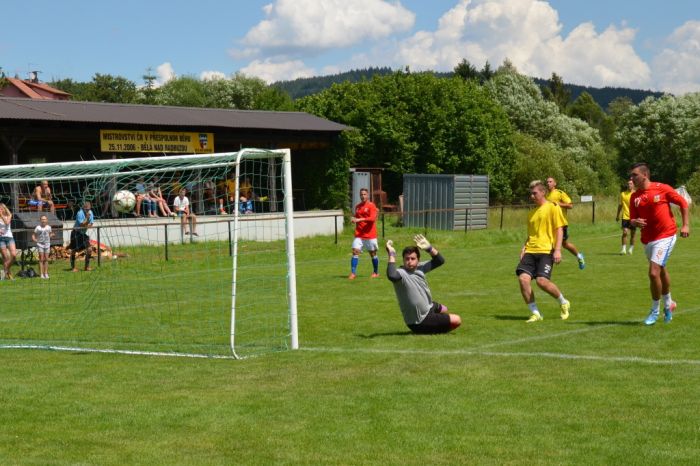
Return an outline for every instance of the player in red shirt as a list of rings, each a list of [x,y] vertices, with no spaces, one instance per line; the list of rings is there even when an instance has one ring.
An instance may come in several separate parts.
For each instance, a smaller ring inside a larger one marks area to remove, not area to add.
[[[664,322],[669,323],[672,319],[672,313],[677,304],[671,299],[670,284],[670,277],[667,270],[666,265],[676,241],[677,226],[671,210],[671,202],[679,206],[682,218],[681,237],[686,238],[690,234],[688,202],[670,186],[662,183],[650,181],[650,171],[647,165],[643,163],[633,165],[630,174],[630,178],[634,184],[636,190],[630,198],[630,220],[631,224],[641,229],[641,240],[645,247],[645,252],[649,262],[649,276],[652,299],[652,308],[645,321],[645,325],[653,325],[658,320],[661,297],[664,301]]]
[[[367,249],[372,259],[373,269],[372,278],[379,277],[378,273],[379,261],[377,255],[378,245],[377,240],[376,223],[378,210],[374,203],[369,200],[369,191],[365,188],[360,189],[360,196],[361,202],[355,206],[355,215],[351,218],[351,222],[355,224],[355,237],[352,244],[351,272],[348,278],[352,280],[356,278],[357,267],[359,262],[359,257],[363,249]]]

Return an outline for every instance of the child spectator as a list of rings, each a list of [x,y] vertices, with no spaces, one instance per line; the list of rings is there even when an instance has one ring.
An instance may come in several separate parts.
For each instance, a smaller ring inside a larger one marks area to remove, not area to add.
[[[40,217],[40,224],[36,226],[32,235],[32,239],[36,244],[39,256],[40,272],[41,279],[49,279],[48,268],[48,260],[51,244],[51,238],[56,236],[48,222],[48,218],[45,214]]]

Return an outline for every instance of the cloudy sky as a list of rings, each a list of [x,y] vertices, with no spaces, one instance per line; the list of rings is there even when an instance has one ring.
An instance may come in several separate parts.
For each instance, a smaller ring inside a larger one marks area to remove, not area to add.
[[[39,70],[42,81],[66,78],[88,82],[95,73],[119,75],[140,83],[149,68],[162,83],[173,76],[223,77],[238,72],[257,76],[269,82],[329,74],[372,66],[449,71],[464,58],[479,68],[487,61],[495,68],[507,58],[525,75],[547,78],[555,71],[567,82],[600,87],[613,86],[660,90],[678,94],[700,91],[700,7],[691,0],[587,0],[261,0],[200,0],[196,2],[116,0],[89,1],[81,0],[32,0],[30,9],[20,2],[11,2],[3,8],[3,26],[0,30],[0,66],[7,75],[26,77],[29,71]]]

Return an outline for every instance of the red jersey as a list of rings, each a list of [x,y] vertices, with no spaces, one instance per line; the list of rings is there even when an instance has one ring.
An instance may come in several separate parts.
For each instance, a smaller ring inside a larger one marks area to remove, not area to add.
[[[630,198],[630,220],[639,218],[647,220],[646,226],[641,229],[641,241],[645,244],[660,239],[675,235],[677,231],[676,223],[672,213],[670,203],[674,203],[683,208],[687,208],[688,204],[685,199],[676,192],[671,186],[656,182],[651,182],[648,188],[636,190]]]
[[[368,219],[365,221],[357,222],[355,225],[355,237],[362,239],[377,239],[376,222],[378,210],[374,203],[370,201],[361,202],[355,206],[355,213],[354,217],[358,219]]]

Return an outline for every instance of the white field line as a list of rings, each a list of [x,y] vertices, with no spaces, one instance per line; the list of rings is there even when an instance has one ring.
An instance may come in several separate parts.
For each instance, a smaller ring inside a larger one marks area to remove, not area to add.
[[[542,352],[498,352],[471,350],[436,350],[402,349],[360,348],[318,347],[302,347],[298,350],[313,352],[344,353],[391,354],[422,355],[434,355],[445,356],[449,355],[466,356],[511,357],[533,357],[572,360],[579,360],[605,362],[613,362],[636,363],[659,365],[687,365],[700,366],[700,360],[689,359],[658,359],[637,357],[582,355],[562,353]]]
[[[609,356],[583,355],[564,353],[540,352],[504,352],[484,351],[484,349],[499,346],[504,346],[566,336],[574,334],[590,332],[622,325],[622,323],[611,323],[593,327],[574,330],[492,343],[469,349],[443,350],[399,349],[365,348],[315,347],[301,347],[299,350],[317,352],[348,353],[352,352],[384,354],[453,355],[491,356],[496,357],[543,357],[557,359],[636,363],[660,365],[695,365],[700,366],[700,360],[694,359],[658,359],[630,356]],[[673,316],[693,312],[700,309],[696,307],[675,312]],[[655,325],[665,325],[661,322]]]

